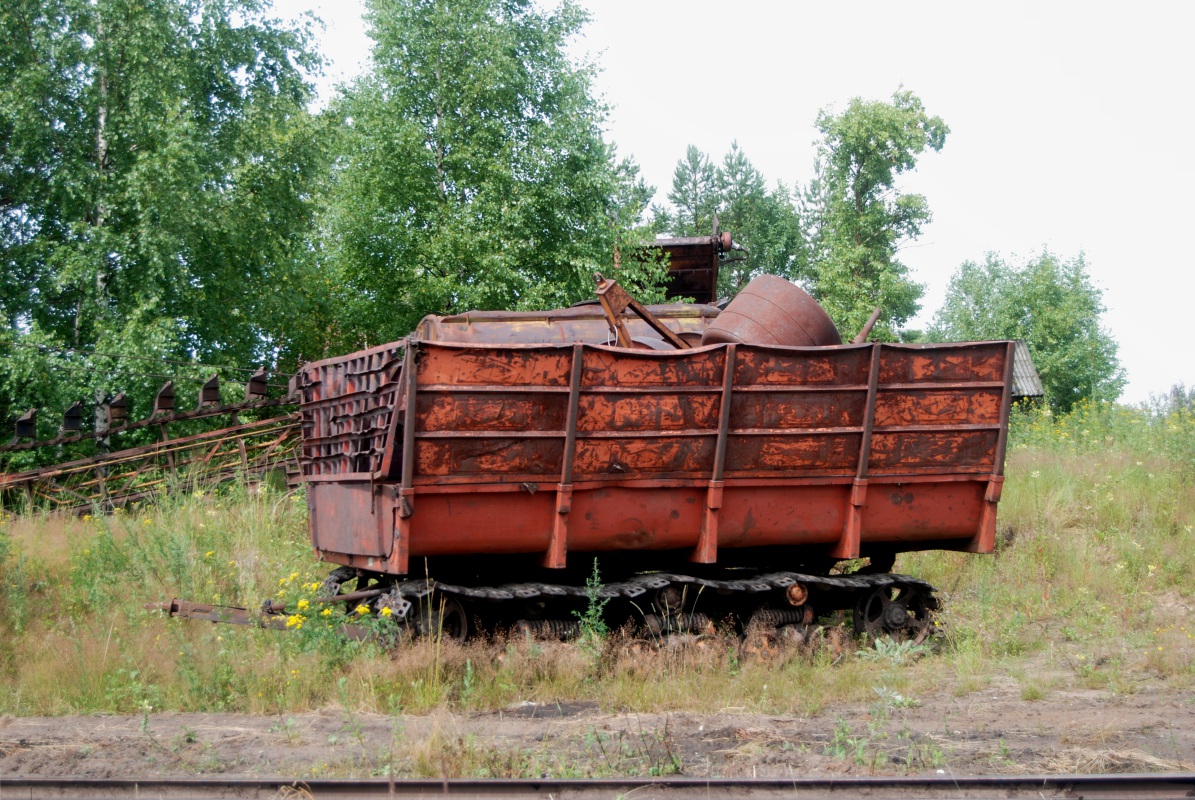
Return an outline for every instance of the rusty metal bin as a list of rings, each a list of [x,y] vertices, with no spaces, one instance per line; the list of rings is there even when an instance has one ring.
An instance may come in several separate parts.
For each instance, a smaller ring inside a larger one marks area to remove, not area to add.
[[[728,549],[778,548],[850,559],[878,544],[890,550],[953,549],[990,552],[994,545],[995,507],[1000,495],[1013,363],[1012,342],[917,345],[871,344],[807,347],[724,344],[661,353],[589,344],[505,344],[438,342],[413,338],[347,357],[306,365],[300,376],[304,438],[302,459],[312,510],[311,533],[321,559],[394,574],[407,574],[414,557],[526,553],[547,567],[564,567],[571,553],[673,551],[694,562],[713,563]]]

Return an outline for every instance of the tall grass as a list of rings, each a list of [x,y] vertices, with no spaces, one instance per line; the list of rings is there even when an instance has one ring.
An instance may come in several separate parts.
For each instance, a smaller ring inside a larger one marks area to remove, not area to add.
[[[393,648],[331,636],[327,620],[305,610],[297,633],[167,619],[141,605],[174,597],[255,608],[265,599],[306,600],[328,570],[311,555],[302,496],[235,489],[170,497],[156,505],[114,516],[5,516],[0,519],[0,668],[9,691],[0,695],[0,714],[55,714],[160,710],[229,711],[278,714],[330,706],[381,713],[503,708],[520,702],[589,701],[607,710],[734,710],[813,715],[836,703],[873,701],[878,690],[910,697],[943,689],[965,694],[1012,675],[1028,702],[1068,685],[1129,693],[1147,676],[1185,687],[1195,684],[1192,607],[1195,603],[1195,421],[1183,407],[1150,412],[1118,406],[1079,406],[1064,417],[1024,408],[1014,414],[996,556],[935,552],[902,555],[896,569],[924,577],[942,589],[944,640],[936,652],[913,663],[885,656],[853,657],[856,643],[834,635],[821,645],[762,659],[748,657],[730,635],[656,652],[616,634],[577,645],[508,640],[475,642],[463,647],[422,641]]]
[[[1018,409],[1013,416],[995,558],[983,558],[940,552],[904,556],[897,567],[928,579],[946,592],[944,619],[952,647],[950,655],[964,687],[975,688],[999,672],[992,659],[1014,668],[1018,660],[1042,653],[1061,679],[1076,678],[1084,687],[1131,691],[1137,679],[1150,673],[1190,686],[1195,673],[1190,636],[1195,627],[1191,606],[1195,585],[1195,416],[1184,407],[1147,410],[1108,404],[1080,404],[1068,415],[1052,415],[1048,409]]]

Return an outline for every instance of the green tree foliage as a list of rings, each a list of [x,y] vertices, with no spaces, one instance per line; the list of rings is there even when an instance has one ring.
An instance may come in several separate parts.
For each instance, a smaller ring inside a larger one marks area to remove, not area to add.
[[[667,196],[672,210],[656,210],[656,227],[675,236],[708,236],[713,232],[715,217],[720,230],[731,232],[735,240],[747,250],[749,257],[741,259],[736,252],[721,268],[719,274],[719,295],[732,296],[755,275],[765,273],[797,278],[803,247],[799,221],[790,191],[781,183],[769,191],[764,177],[735,141],[719,165],[715,166],[708,156],[691,145],[674,170],[673,189]]]
[[[672,188],[667,197],[673,208],[672,214],[663,220],[675,236],[684,237],[711,235],[714,227],[714,217],[720,201],[718,171],[707,154],[703,153],[694,145],[688,145],[685,157],[678,161],[673,173]]]
[[[924,195],[902,193],[896,185],[899,176],[915,168],[918,156],[927,150],[940,151],[949,130],[941,118],[928,116],[920,99],[909,91],[899,90],[889,102],[853,99],[842,113],[821,112],[816,123],[821,134],[816,177],[806,189],[803,201],[809,249],[807,271],[808,286],[843,332],[853,334],[862,327],[876,305],[884,310],[874,336],[893,339],[901,326],[917,312],[924,287],[908,278],[908,269],[896,258],[901,245],[918,236],[931,215]]]
[[[736,241],[746,249],[749,255],[747,260],[729,261],[719,273],[720,293],[724,296],[732,296],[757,274],[771,274],[791,278],[798,277],[802,251],[802,238],[799,220],[790,192],[782,182],[769,191],[763,176],[734,141],[717,172],[719,199],[719,218],[722,229],[731,231]]]
[[[1051,404],[1057,411],[1068,411],[1080,400],[1116,400],[1126,380],[1117,355],[1117,343],[1100,323],[1103,312],[1102,291],[1091,282],[1083,255],[1065,261],[1045,251],[1021,264],[1008,263],[997,254],[988,254],[983,263],[965,262],[952,277],[943,306],[937,313],[930,334],[935,340],[969,340],[1022,339],[1027,343]]]
[[[619,161],[600,135],[606,109],[591,94],[592,67],[571,60],[566,47],[585,22],[585,14],[568,0],[549,10],[530,0],[371,0],[367,3],[375,71],[347,90],[336,109],[345,122],[340,160],[326,220],[331,265],[329,274],[344,308],[340,332],[348,342],[390,340],[407,334],[424,314],[481,309],[555,307],[591,295],[593,271],[610,272],[616,245],[623,255],[619,279],[652,300],[662,269],[632,260],[634,229],[651,195],[631,161]]]
[[[117,372],[162,373],[162,365],[76,358],[60,365],[63,348],[249,365],[294,360],[320,317],[317,299],[305,290],[311,263],[307,238],[315,181],[325,169],[324,135],[305,109],[311,94],[305,72],[318,66],[305,33],[270,21],[260,0],[10,0],[0,12],[0,206],[1,320],[0,404],[16,408],[54,399],[59,406],[99,388],[134,388]],[[146,376],[149,387],[163,380]]]

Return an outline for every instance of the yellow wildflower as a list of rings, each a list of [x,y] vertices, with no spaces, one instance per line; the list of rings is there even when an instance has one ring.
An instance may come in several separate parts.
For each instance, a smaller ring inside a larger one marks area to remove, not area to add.
[[[286,627],[289,628],[301,629],[307,618],[300,614],[295,614],[287,617],[286,622]]]
[[[204,558],[211,558],[215,553],[215,551],[207,551],[205,554]]]
[[[300,610],[304,610],[308,608],[310,602],[306,599],[300,599],[297,604],[297,608]]]
[[[327,617],[332,615],[332,610],[329,608],[325,608],[320,612],[322,616]]]
[[[369,607],[363,604],[358,606],[353,610],[359,615],[364,615],[369,613]]]
[[[392,612],[391,608],[387,607],[383,607],[380,611],[380,616],[387,617],[391,616]]]

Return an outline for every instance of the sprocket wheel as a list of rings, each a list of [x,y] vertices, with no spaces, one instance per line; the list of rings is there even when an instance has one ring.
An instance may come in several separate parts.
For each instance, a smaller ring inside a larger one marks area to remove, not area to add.
[[[469,632],[469,622],[467,613],[461,601],[453,596],[436,592],[421,599],[416,624],[419,636],[440,637],[444,640],[462,643],[467,639]]]
[[[933,596],[915,587],[905,586],[886,586],[875,588],[861,597],[855,606],[853,619],[855,632],[868,635],[873,641],[884,636],[917,644],[923,643],[933,630],[932,610],[937,606]]]

